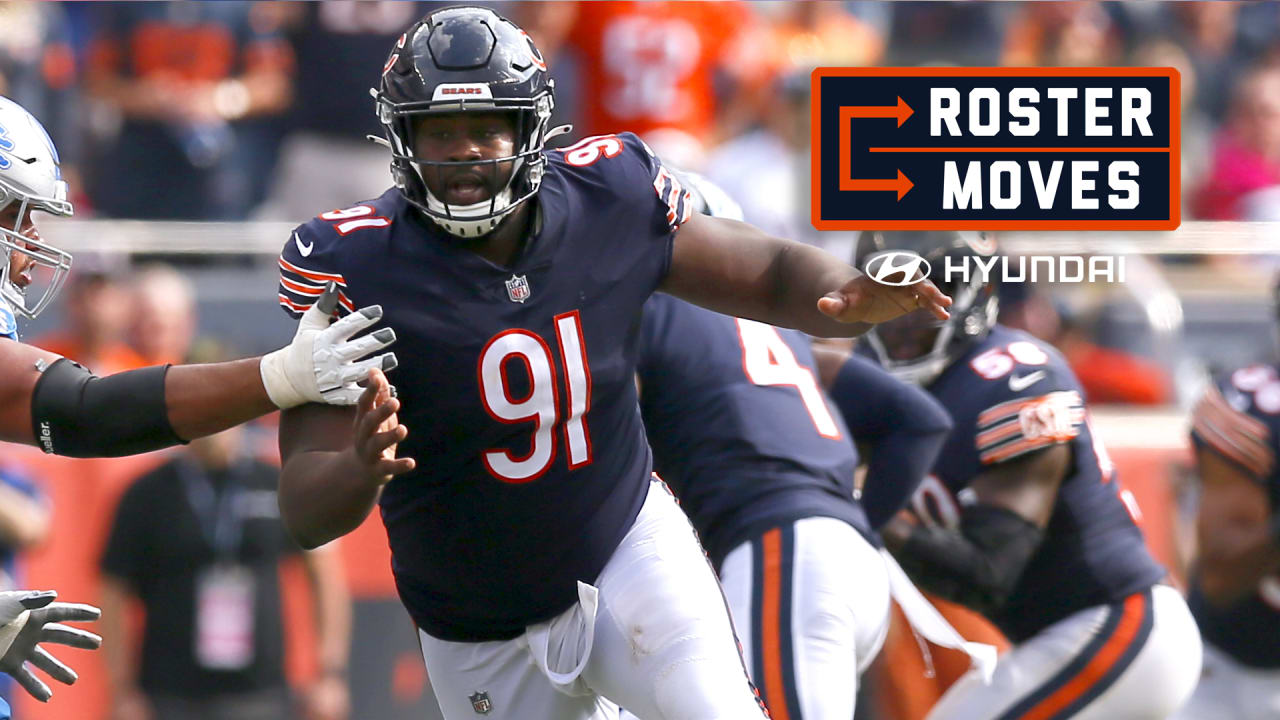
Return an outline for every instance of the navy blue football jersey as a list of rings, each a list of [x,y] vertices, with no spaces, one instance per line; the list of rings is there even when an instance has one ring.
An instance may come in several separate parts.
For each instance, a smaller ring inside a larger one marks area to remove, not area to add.
[[[809,340],[802,333],[713,312],[659,292],[647,301],[641,325],[639,376],[642,412],[654,456],[655,470],[675,491],[717,569],[733,547],[770,528],[812,515],[841,518],[872,538],[865,515],[852,498],[856,453],[843,419],[834,409],[817,381]]]
[[[418,625],[436,638],[463,641],[509,638],[565,609],[577,600],[576,581],[593,582],[638,514],[650,479],[651,458],[638,408],[634,378],[640,309],[668,272],[675,229],[689,216],[689,195],[633,134],[594,137],[552,152],[536,201],[541,223],[512,267],[500,267],[466,249],[409,206],[396,189],[348,209],[325,213],[298,228],[281,255],[280,303],[295,315],[315,300],[325,279],[342,284],[341,311],[381,303],[387,325],[397,329],[400,365],[393,378],[402,401],[400,418],[410,431],[398,454],[417,458],[418,468],[389,482],[380,500],[400,596]]]
[[[1240,467],[1265,488],[1273,515],[1280,506],[1280,471],[1275,460],[1280,447],[1280,376],[1275,365],[1255,365],[1239,369],[1218,379],[1193,411],[1192,439],[1197,446],[1211,448]],[[1204,639],[1246,665],[1267,668],[1280,668],[1280,574],[1273,573],[1262,580],[1255,591],[1229,608],[1216,607],[1206,600],[1197,583],[1192,582],[1189,603]]]
[[[950,365],[927,389],[949,410],[955,425],[935,464],[934,471],[913,497],[913,505],[920,517],[953,525],[958,519],[958,503],[970,500],[964,491],[976,476],[999,464],[1055,444],[1068,444],[1072,455],[1071,467],[1062,481],[1042,545],[1032,557],[1007,603],[990,619],[1016,643],[1078,610],[1119,600],[1159,582],[1167,572],[1151,557],[1134,517],[1138,512],[1133,496],[1120,486],[1111,462],[1089,427],[1083,390],[1063,357],[1051,346],[1022,331],[996,325],[987,337]]]

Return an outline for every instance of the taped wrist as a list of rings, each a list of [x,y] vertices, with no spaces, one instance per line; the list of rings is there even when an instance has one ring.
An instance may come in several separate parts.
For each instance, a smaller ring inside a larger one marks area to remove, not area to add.
[[[1015,512],[988,505],[970,505],[962,507],[960,533],[934,527],[916,526],[897,558],[902,566],[920,586],[938,595],[986,614],[996,611],[1007,601],[1026,566],[1044,539],[1044,531]]]
[[[62,358],[53,363],[43,372],[34,389],[32,401],[33,432],[41,448],[47,453],[76,457],[115,457],[147,452],[186,442],[177,436],[169,421],[165,399],[165,378],[169,365],[151,367],[98,377],[72,361]]]

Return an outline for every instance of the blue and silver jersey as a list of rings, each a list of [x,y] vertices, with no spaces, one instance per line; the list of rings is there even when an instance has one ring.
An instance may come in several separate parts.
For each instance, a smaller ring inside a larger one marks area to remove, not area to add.
[[[501,267],[465,249],[410,206],[396,189],[348,209],[325,213],[298,228],[281,253],[280,303],[295,316],[315,301],[327,279],[341,284],[340,312],[379,303],[399,338],[395,350],[402,363],[392,376],[402,402],[400,418],[410,431],[398,454],[416,458],[418,468],[389,482],[380,500],[400,596],[417,624],[433,636],[458,642],[510,638],[577,602],[576,581],[593,582],[638,514],[648,486],[652,462],[638,408],[634,381],[640,309],[668,272],[675,232],[691,211],[688,194],[634,134],[590,138],[562,150],[551,151],[537,201],[541,225],[512,267]]]
[[[872,538],[864,512],[851,498],[857,456],[842,416],[832,407],[817,380],[808,338],[800,332],[722,315],[659,292],[647,301],[641,328],[639,376],[642,411],[658,474],[672,486],[717,568],[732,548],[765,530],[808,516],[840,517]]]
[[[1068,444],[1072,457],[1067,476],[1063,477],[1043,542],[1029,562],[1007,603],[990,619],[1016,643],[1080,609],[1117,601],[1161,581],[1166,571],[1151,557],[1134,517],[1138,510],[1132,495],[1120,485],[1106,451],[1090,429],[1083,390],[1059,351],[1027,333],[996,325],[988,336],[955,361],[927,388],[950,412],[955,425],[936,462],[933,474],[921,486],[912,502],[918,514],[952,524],[958,516],[957,498],[976,476],[999,464],[1056,444]]]
[[[1255,365],[1239,369],[1217,379],[1193,411],[1192,440],[1198,447],[1212,449],[1242,469],[1266,491],[1272,516],[1280,509],[1280,471],[1275,460],[1280,447],[1280,373],[1275,365]],[[1189,603],[1204,639],[1245,665],[1264,668],[1280,668],[1280,574],[1273,573],[1264,577],[1253,592],[1230,607],[1217,607],[1208,602],[1193,575],[1189,597]]]
[[[0,297],[0,337],[7,338],[15,341],[19,340],[18,334],[16,317],[9,303],[2,297]]]

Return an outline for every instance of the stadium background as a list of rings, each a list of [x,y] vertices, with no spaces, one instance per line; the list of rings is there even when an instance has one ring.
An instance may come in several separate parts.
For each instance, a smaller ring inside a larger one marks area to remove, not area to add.
[[[1280,90],[1280,5],[1268,3],[931,3],[512,3],[487,3],[529,29],[557,78],[557,115],[577,126],[566,142],[601,132],[639,130],[669,163],[702,171],[734,194],[752,221],[774,232],[849,254],[851,233],[818,233],[807,223],[807,77],[818,65],[1173,65],[1183,74],[1183,225],[1177,232],[1122,235],[1009,234],[1001,238],[1005,251],[1027,253],[1125,253],[1128,282],[1111,286],[1019,286],[1004,289],[1004,319],[1058,343],[1083,377],[1103,439],[1125,483],[1138,498],[1149,543],[1178,578],[1194,552],[1188,531],[1197,487],[1189,469],[1186,412],[1209,371],[1273,356],[1272,283],[1280,250]],[[275,257],[293,226],[314,214],[376,195],[389,184],[384,153],[361,137],[376,130],[368,92],[396,35],[437,3],[38,3],[0,3],[0,90],[44,120],[61,151],[77,208],[76,219],[43,223],[45,237],[78,254],[73,283],[46,314],[23,329],[26,340],[59,339],[99,356],[95,371],[108,372],[140,356],[149,324],[185,314],[181,302],[131,306],[131,269],[146,261],[172,263],[195,285],[197,332],[246,354],[271,349],[289,336],[292,323],[275,307]],[[51,532],[41,545],[21,555],[16,583],[24,587],[57,587],[64,599],[94,602],[98,592],[97,562],[116,500],[130,481],[165,455],[119,460],[64,460],[4,445],[0,463],[22,465],[39,481],[53,508]],[[356,608],[351,674],[353,718],[437,718],[410,623],[395,597],[382,530],[376,516],[340,544]],[[909,632],[899,625],[871,675],[860,717],[918,718],[961,661],[935,648],[936,683]],[[44,707],[20,697],[19,718],[107,719],[111,705],[101,653],[64,652],[82,678]],[[285,566],[290,678],[301,683],[317,669],[306,649],[311,626],[298,567]],[[110,312],[86,312],[74,283],[115,285]],[[269,420],[250,431],[252,453],[274,458],[274,428]],[[135,354],[103,352],[134,343]]]

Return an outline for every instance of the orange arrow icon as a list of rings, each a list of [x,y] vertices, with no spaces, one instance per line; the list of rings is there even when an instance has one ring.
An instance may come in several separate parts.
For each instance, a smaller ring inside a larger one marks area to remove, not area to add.
[[[897,126],[900,127],[915,111],[898,95],[896,106],[840,106],[840,120],[843,125],[850,118],[884,118],[893,117],[897,119]]]
[[[841,191],[896,191],[898,201],[915,186],[899,169],[895,179],[855,179],[851,177],[851,118],[896,118],[898,128],[913,114],[913,110],[899,95],[895,106],[839,106],[839,186]]]
[[[854,179],[843,176],[840,181],[840,191],[896,191],[898,200],[901,200],[903,196],[913,188],[914,184],[898,169],[896,179]]]

